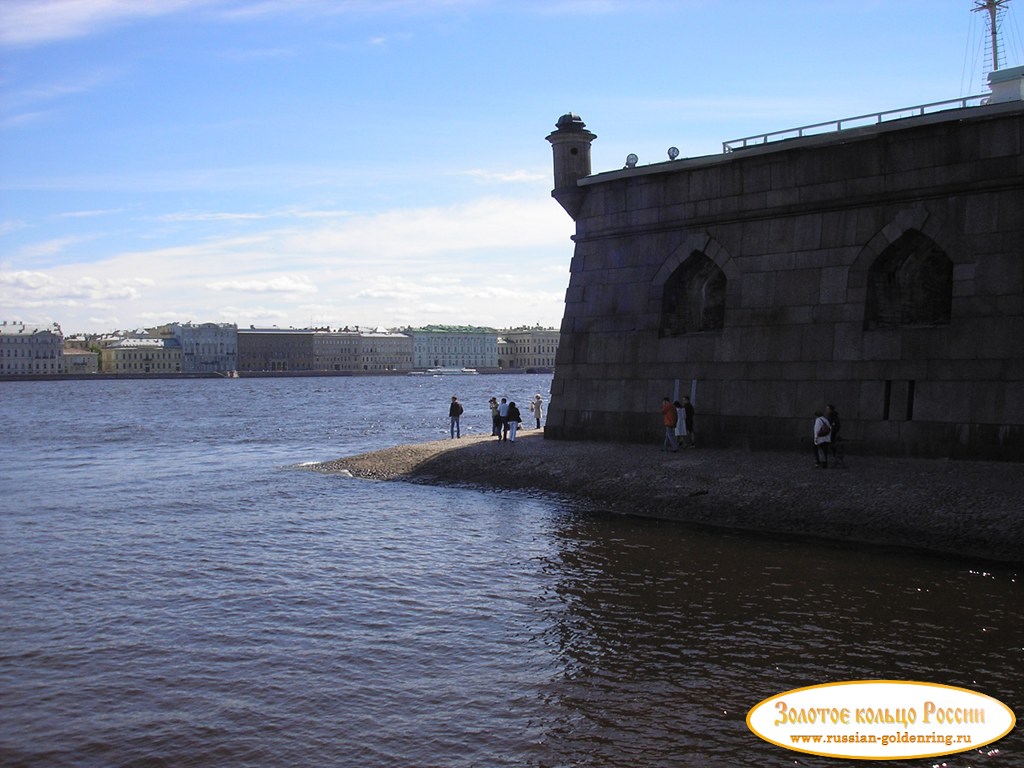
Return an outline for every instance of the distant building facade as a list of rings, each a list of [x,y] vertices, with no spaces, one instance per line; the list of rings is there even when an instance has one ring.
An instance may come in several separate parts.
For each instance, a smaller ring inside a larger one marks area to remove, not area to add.
[[[77,347],[65,346],[63,350],[63,361],[62,374],[93,374],[99,372],[99,353]]]
[[[485,369],[498,367],[498,332],[490,328],[432,326],[423,328],[407,329],[403,332],[412,339],[413,351],[413,367],[419,369],[444,367]]]
[[[380,330],[344,330],[333,331],[327,328],[305,329],[250,328],[238,330],[238,358],[240,371],[270,371],[363,373],[408,371],[412,369],[412,341],[407,335]]]
[[[316,358],[313,341],[313,333],[311,329],[295,329],[261,328],[250,327],[249,329],[238,329],[238,370],[258,372],[287,371],[309,371],[316,370]]]
[[[56,323],[49,325],[33,325],[16,322],[3,321],[0,325],[0,375],[57,375],[63,372],[63,337],[60,327]]]
[[[238,371],[284,373],[385,373],[444,367],[483,369],[551,369],[559,337],[556,329],[522,328],[506,332],[510,340],[502,339],[504,356],[499,364],[498,331],[490,328],[435,326],[404,331],[358,328],[238,328],[233,324],[201,323],[170,323],[158,327],[62,337],[59,326],[38,326],[5,322],[0,327],[0,375],[43,375],[66,373],[223,375]]]
[[[315,369],[323,371],[352,372],[359,370],[362,363],[362,346],[359,331],[346,329],[337,331],[314,333],[312,338]]]
[[[182,350],[176,339],[156,338],[124,338],[102,348],[99,356],[100,368],[103,373],[120,374],[169,374],[182,372]]]
[[[210,372],[230,372],[238,369],[238,339],[237,326],[233,324],[204,323],[200,324],[184,323],[173,323],[157,329],[158,336],[175,338],[181,347],[182,359],[182,371],[187,373]]]
[[[852,447],[875,453],[1024,460],[1024,102],[1018,97],[821,134],[758,144],[715,156],[674,160],[590,175],[590,143],[596,138],[576,115],[563,115],[552,134],[555,198],[577,223],[546,434],[554,438],[657,441],[661,397],[692,396],[697,412],[695,433],[705,445],[806,448],[815,410],[833,402],[842,414],[842,434]]]
[[[74,334],[70,336],[64,335],[64,344],[65,348],[84,350],[90,349],[93,343],[93,339],[89,336],[85,334]]]
[[[413,339],[404,334],[378,330],[360,333],[360,340],[361,371],[366,372],[391,372],[410,371],[413,367]]]
[[[498,342],[499,350],[499,367],[505,370],[538,370],[549,371],[554,369],[560,333],[557,329],[535,327],[502,331]]]

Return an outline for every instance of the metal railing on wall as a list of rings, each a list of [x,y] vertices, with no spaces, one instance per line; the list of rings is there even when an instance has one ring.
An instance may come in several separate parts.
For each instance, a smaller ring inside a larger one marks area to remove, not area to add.
[[[855,116],[735,139],[723,142],[723,153],[728,153],[743,148],[765,144],[774,141],[833,132],[885,122],[884,121],[918,116],[934,112],[952,109],[960,109],[981,104],[992,95],[987,93],[909,107]]]

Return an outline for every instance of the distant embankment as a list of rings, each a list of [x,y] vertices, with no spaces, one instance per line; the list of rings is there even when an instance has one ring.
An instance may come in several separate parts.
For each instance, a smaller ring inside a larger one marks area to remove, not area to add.
[[[0,381],[51,381],[74,380],[132,380],[155,379],[198,379],[233,378],[222,372],[196,372],[194,373],[134,373],[130,374],[98,373],[38,374],[24,374],[0,375]],[[293,378],[408,376],[409,371],[237,371],[237,378]],[[478,369],[479,374],[510,374],[551,373],[549,369],[534,369]]]

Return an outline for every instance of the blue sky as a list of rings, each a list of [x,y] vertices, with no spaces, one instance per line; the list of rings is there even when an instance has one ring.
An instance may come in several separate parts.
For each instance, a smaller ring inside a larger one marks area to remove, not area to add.
[[[720,153],[724,139],[985,92],[985,24],[970,0],[508,0],[4,0],[0,5],[0,319],[60,324],[66,333],[146,327],[169,321],[233,322],[243,326],[398,326],[443,323],[506,326],[561,323],[574,223],[551,197],[551,149],[545,138],[561,113],[576,111],[599,137],[592,147],[594,172],[618,169],[631,151],[644,163],[661,161],[672,144],[688,157]],[[1018,21],[1024,10],[1011,5],[1004,34],[1009,65],[1021,64]]]

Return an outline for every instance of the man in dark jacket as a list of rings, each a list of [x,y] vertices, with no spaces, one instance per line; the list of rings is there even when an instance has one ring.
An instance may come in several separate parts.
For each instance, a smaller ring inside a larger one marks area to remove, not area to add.
[[[458,401],[456,396],[452,396],[449,410],[450,424],[450,430],[451,438],[461,437],[460,428],[460,418],[463,412],[463,407]]]
[[[684,420],[686,431],[686,438],[688,443],[688,447],[695,448],[694,421],[694,407],[691,402],[689,397],[684,396],[682,400],[684,413]]]

